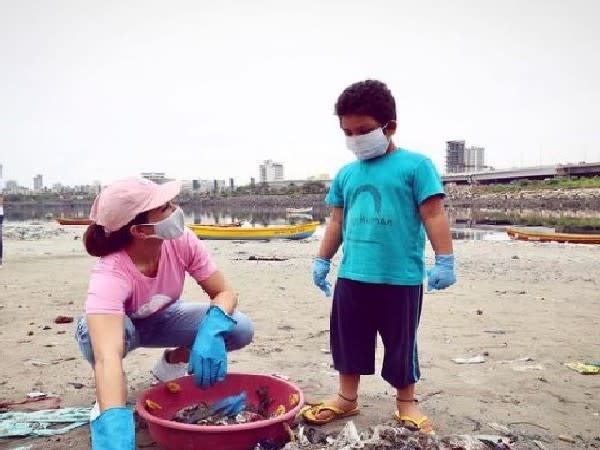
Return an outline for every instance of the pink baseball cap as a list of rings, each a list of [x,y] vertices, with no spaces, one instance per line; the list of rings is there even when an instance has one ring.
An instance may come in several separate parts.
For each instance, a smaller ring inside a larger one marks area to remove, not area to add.
[[[159,207],[174,198],[181,191],[181,181],[172,181],[159,185],[150,180],[136,177],[132,177],[117,181],[108,186],[98,194],[91,208],[90,217],[97,225],[102,225],[107,232],[114,232],[126,225],[140,213]]]

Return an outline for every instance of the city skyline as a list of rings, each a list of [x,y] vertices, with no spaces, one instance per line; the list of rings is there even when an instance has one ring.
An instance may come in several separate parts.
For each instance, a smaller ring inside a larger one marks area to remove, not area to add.
[[[354,157],[347,149],[332,105],[348,84],[368,77],[386,81],[396,99],[398,118],[396,145],[426,154],[444,173],[445,140],[463,139],[486,149],[486,164],[498,168],[600,160],[600,129],[595,106],[600,102],[600,33],[600,2],[593,0],[533,0],[529,2],[480,0],[413,2],[398,0],[375,0],[366,7],[356,0],[324,2],[312,0],[294,4],[261,0],[250,3],[233,0],[212,5],[183,0],[171,6],[147,1],[142,17],[135,3],[89,4],[65,0],[61,9],[50,3],[4,2],[0,16],[0,54],[4,70],[0,72],[0,159],[4,165],[4,177],[26,185],[40,172],[48,186],[60,181],[71,186],[101,179],[103,183],[142,172],[161,171],[183,178],[235,179],[241,185],[258,176],[255,163],[269,158],[286,165],[286,178],[301,179],[322,172],[333,174]]]

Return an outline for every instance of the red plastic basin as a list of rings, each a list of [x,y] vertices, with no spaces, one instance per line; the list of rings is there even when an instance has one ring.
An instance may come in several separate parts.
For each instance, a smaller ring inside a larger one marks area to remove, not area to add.
[[[173,381],[180,385],[181,389],[178,393],[170,393],[165,384],[160,384],[147,390],[137,399],[136,406],[137,413],[147,421],[149,432],[152,437],[163,450],[251,450],[259,441],[266,439],[278,442],[284,442],[288,435],[283,423],[291,423],[304,403],[303,394],[296,385],[276,377],[256,374],[229,373],[224,381],[204,390],[197,388],[191,376],[183,377]],[[229,395],[236,395],[243,391],[248,393],[248,403],[257,405],[258,401],[256,390],[261,387],[267,387],[273,401],[268,409],[270,414],[282,403],[288,410],[290,403],[290,394],[299,395],[299,404],[281,416],[261,421],[224,426],[214,426],[194,425],[175,422],[170,420],[179,409],[204,401],[210,403]],[[160,405],[162,409],[148,410],[145,405],[146,400],[152,400]]]

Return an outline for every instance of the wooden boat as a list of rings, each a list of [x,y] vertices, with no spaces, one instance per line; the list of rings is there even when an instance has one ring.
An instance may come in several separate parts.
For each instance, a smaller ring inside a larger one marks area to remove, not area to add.
[[[243,222],[238,221],[236,222],[234,222],[226,224],[199,224],[203,226],[220,227],[241,227],[242,223]]]
[[[56,218],[57,222],[61,225],[89,225],[93,223],[94,222],[90,219],[86,218]]]
[[[550,232],[535,230],[529,230],[521,228],[509,228],[505,231],[512,239],[529,241],[542,242],[576,243],[579,244],[600,244],[600,234],[580,234],[564,233]]]
[[[291,214],[308,214],[312,213],[313,210],[312,205],[311,207],[295,208],[286,208],[286,213]]]
[[[225,227],[188,224],[187,226],[195,233],[198,238],[214,240],[258,240],[281,239],[288,239],[297,240],[310,237],[315,231],[320,222],[314,222],[297,225],[291,225],[268,227]]]

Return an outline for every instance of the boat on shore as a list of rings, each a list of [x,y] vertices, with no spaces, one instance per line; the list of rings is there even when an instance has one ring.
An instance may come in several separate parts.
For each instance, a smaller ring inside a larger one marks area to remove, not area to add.
[[[506,232],[512,239],[519,240],[537,242],[553,242],[564,243],[587,244],[600,244],[600,234],[586,234],[564,233],[549,231],[529,230],[521,228],[507,228]]]
[[[306,224],[265,227],[226,227],[189,224],[187,225],[196,235],[199,239],[216,240],[259,240],[282,239],[298,240],[308,238],[315,232],[319,222],[315,221]]]
[[[297,208],[287,208],[285,209],[287,214],[312,214],[313,210],[313,206],[309,207]]]
[[[86,218],[57,218],[56,221],[61,225],[89,225],[93,223],[92,219]]]

